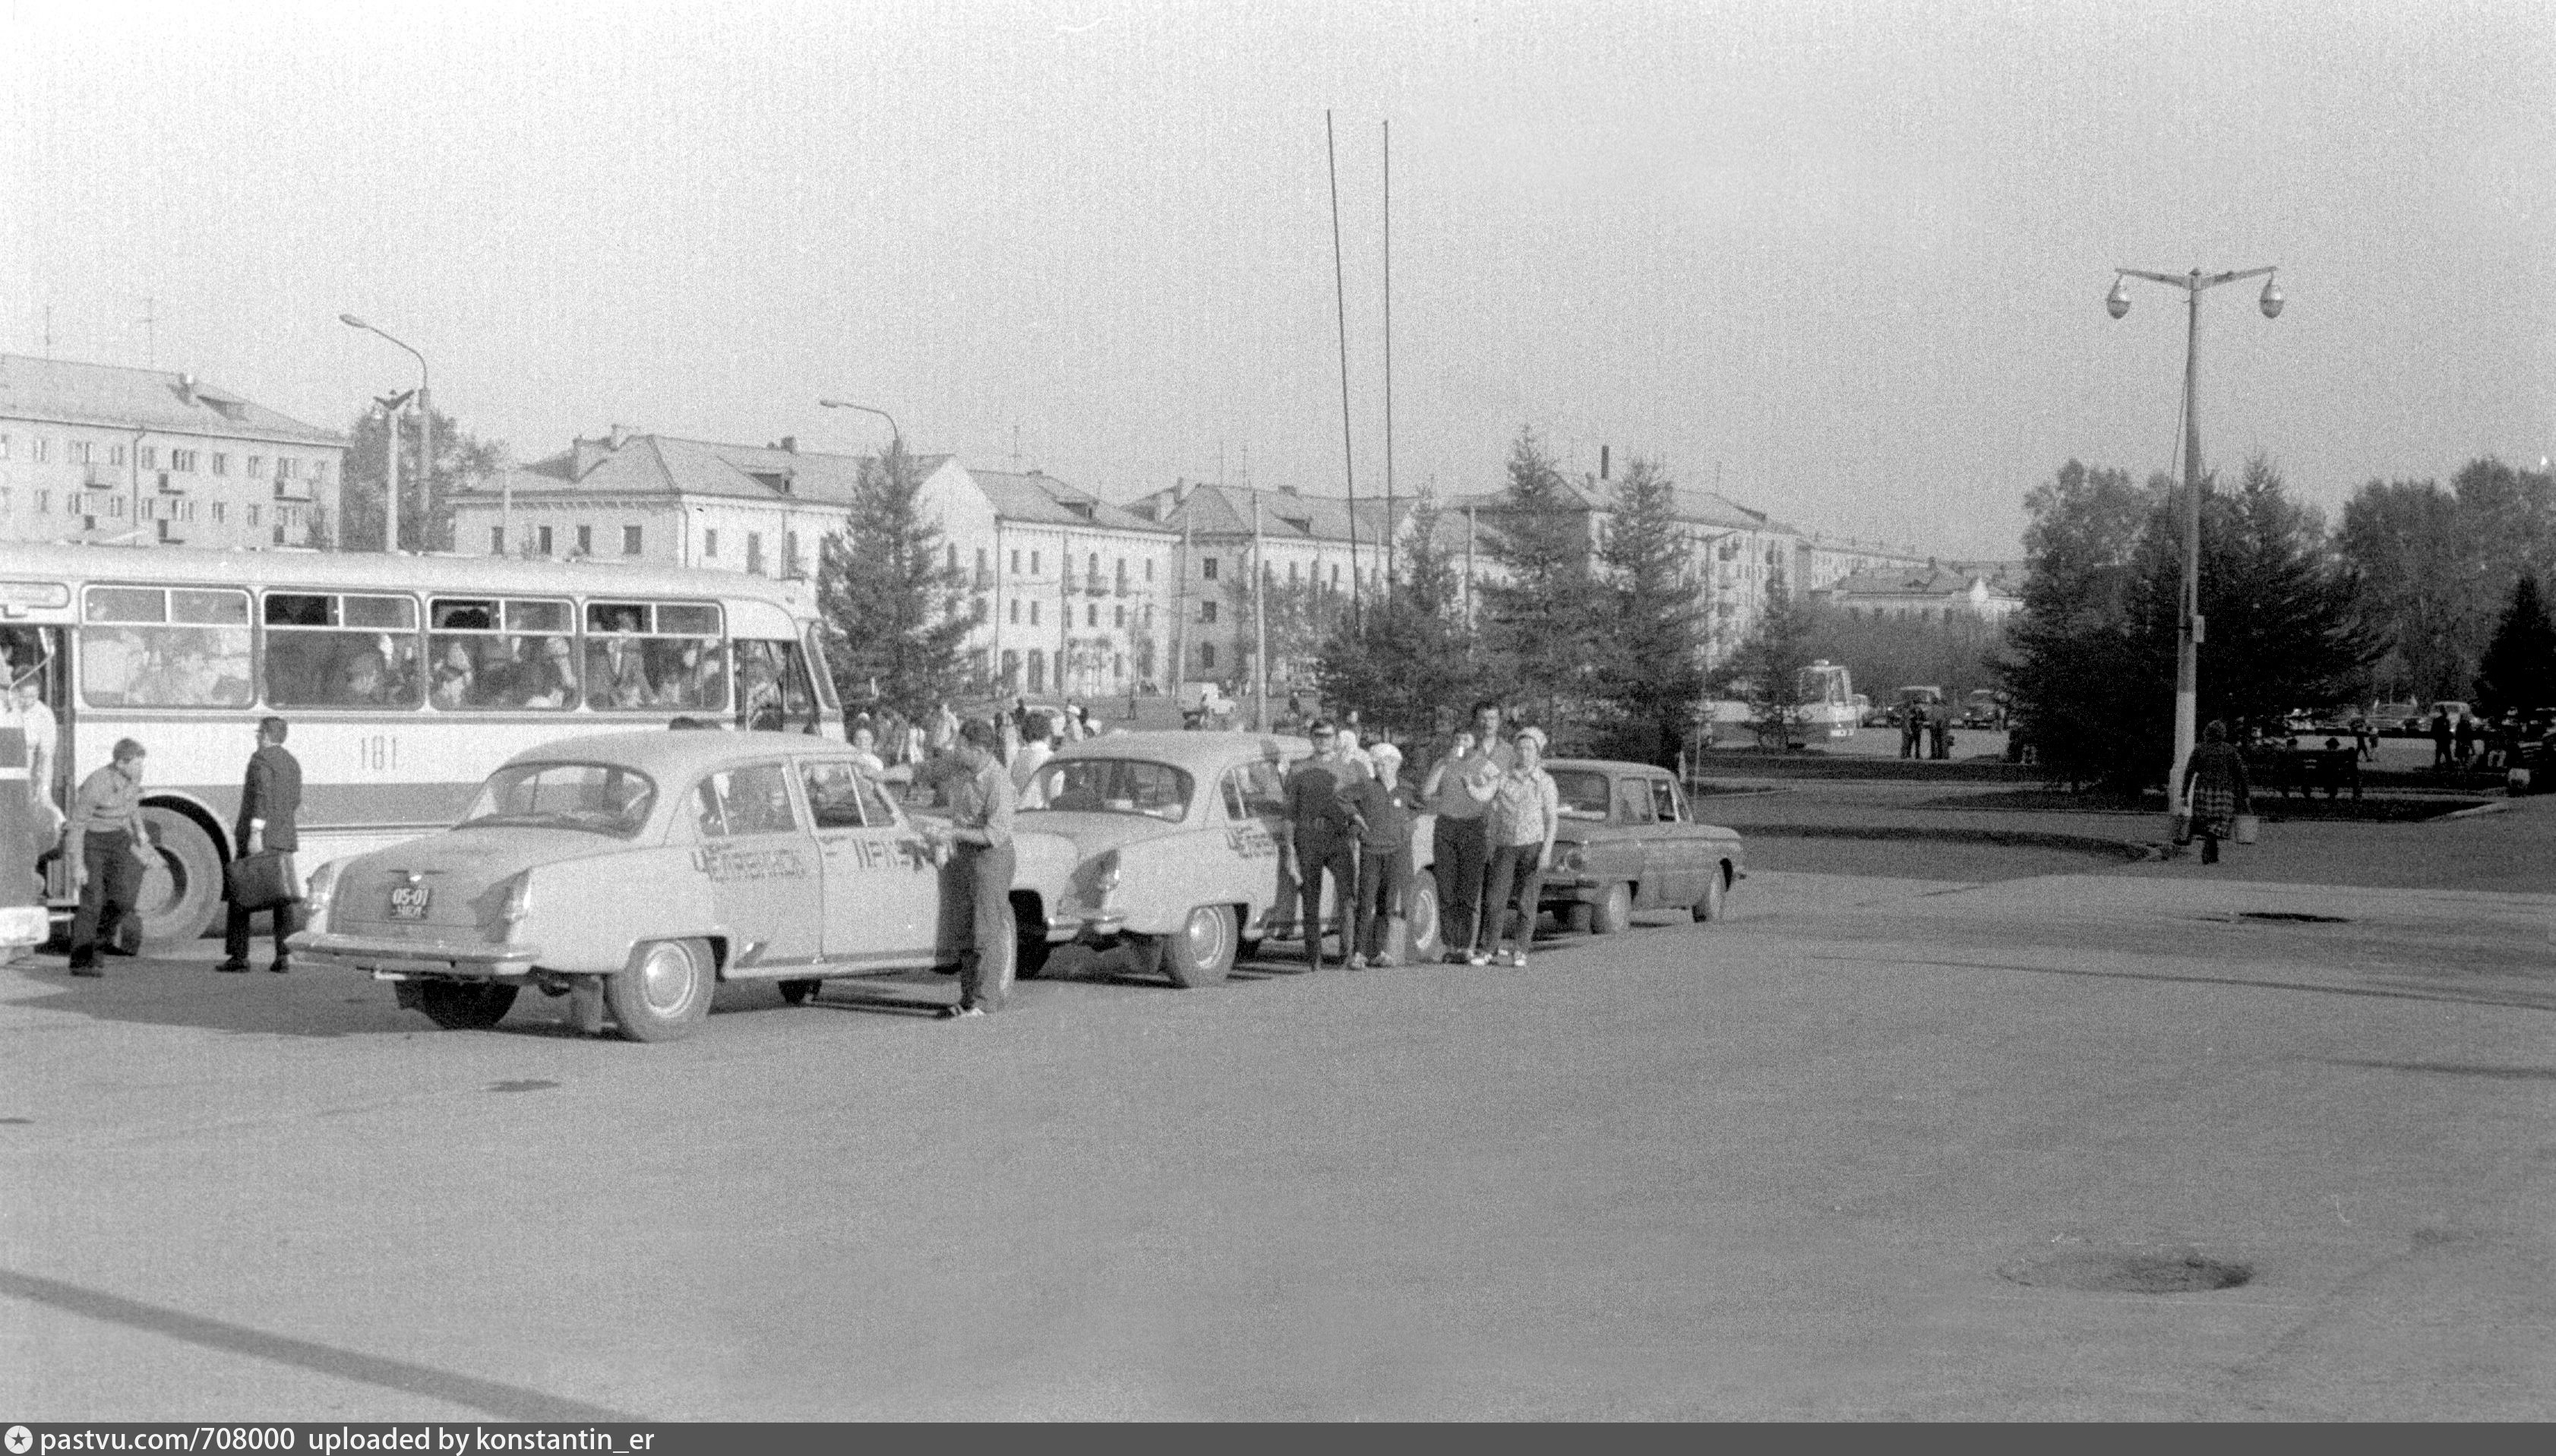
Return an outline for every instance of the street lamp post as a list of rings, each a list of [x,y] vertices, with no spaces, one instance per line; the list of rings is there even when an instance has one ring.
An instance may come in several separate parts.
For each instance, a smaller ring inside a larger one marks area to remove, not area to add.
[[[2197,650],[2206,633],[2199,607],[2200,485],[2200,439],[2197,415],[2198,325],[2201,294],[2216,286],[2259,276],[2267,278],[2257,304],[2267,318],[2277,318],[2285,302],[2273,277],[2277,266],[2206,275],[2195,269],[2182,276],[2120,268],[2106,302],[2110,316],[2118,320],[2129,310],[2126,277],[2136,277],[2186,291],[2188,298],[2187,373],[2185,393],[2183,588],[2179,619],[2173,758],[2167,785],[2167,805],[2170,819],[2178,819],[2189,810],[2183,796],[2182,778],[2197,741]]]
[[[851,410],[876,415],[888,423],[892,431],[893,446],[899,453],[903,452],[901,431],[892,416],[882,409],[845,401],[831,399],[819,400],[821,408]]]
[[[415,397],[421,420],[421,462],[419,470],[420,486],[432,508],[433,474],[433,422],[428,364],[423,353],[352,313],[340,313],[341,323],[376,334],[414,356],[421,366],[421,382]],[[400,546],[399,505],[394,465],[386,507],[386,550],[397,551]],[[396,413],[389,417],[388,453],[395,457],[398,449]]]

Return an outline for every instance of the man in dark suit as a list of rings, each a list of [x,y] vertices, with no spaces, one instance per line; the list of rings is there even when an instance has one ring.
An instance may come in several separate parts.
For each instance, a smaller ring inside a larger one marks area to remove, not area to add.
[[[262,718],[256,734],[257,747],[248,765],[233,837],[243,856],[265,850],[298,851],[297,815],[302,796],[302,774],[297,759],[283,747],[290,725],[281,717]],[[224,960],[214,969],[227,973],[246,973],[250,968],[247,958],[253,912],[235,903],[227,906]],[[277,906],[271,911],[275,953],[268,970],[282,974],[290,970],[288,937],[296,928],[298,900]]]

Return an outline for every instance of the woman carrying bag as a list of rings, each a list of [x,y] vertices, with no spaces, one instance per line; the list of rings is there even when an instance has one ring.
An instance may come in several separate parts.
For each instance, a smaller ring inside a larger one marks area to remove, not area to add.
[[[2251,814],[2250,792],[2243,760],[2237,749],[2228,743],[2225,722],[2214,721],[2207,725],[2204,742],[2195,749],[2184,772],[2183,790],[2191,831],[2203,839],[2202,865],[2218,863],[2221,840],[2235,838],[2236,816]]]

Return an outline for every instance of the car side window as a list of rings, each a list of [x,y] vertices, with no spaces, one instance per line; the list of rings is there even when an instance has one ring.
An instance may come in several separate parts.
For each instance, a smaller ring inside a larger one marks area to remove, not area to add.
[[[1651,823],[1654,818],[1653,803],[1645,781],[1640,779],[1627,779],[1618,783],[1616,790],[1616,817],[1623,822],[1637,824]]]
[[[1685,818],[1675,784],[1668,779],[1654,779],[1649,781],[1654,810],[1657,819],[1662,822],[1679,822]]]
[[[730,836],[791,832],[798,828],[797,815],[790,798],[786,774],[781,764],[752,766],[710,775],[702,790],[713,800],[723,822],[723,832]]]
[[[1285,810],[1285,766],[1264,759],[1230,769],[1224,779],[1224,792],[1228,815],[1236,819],[1284,814]]]
[[[850,761],[811,761],[802,763],[802,781],[815,826],[820,831],[864,827],[864,806],[861,787],[866,780]]]
[[[883,786],[865,775],[857,775],[855,781],[865,820],[870,827],[889,827],[898,823],[898,815]]]

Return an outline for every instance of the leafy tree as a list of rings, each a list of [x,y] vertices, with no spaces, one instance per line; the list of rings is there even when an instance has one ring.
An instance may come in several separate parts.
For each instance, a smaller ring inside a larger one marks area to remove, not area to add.
[[[2417,698],[2467,697],[2503,604],[2504,583],[2556,569],[2556,478],[2483,457],[2461,468],[2447,490],[2432,481],[2367,482],[2346,506],[2338,546],[2360,574],[2363,613],[2380,630],[2390,649],[2373,669],[2381,691]]]
[[[434,411],[432,470],[420,471],[421,422],[414,411],[403,414],[399,422],[401,546],[408,550],[447,550],[453,547],[451,507],[454,496],[505,467],[508,453],[503,441],[484,441],[465,433],[449,416]],[[377,412],[368,412],[353,423],[340,483],[335,537],[323,537],[316,515],[311,540],[348,550],[386,549],[386,472],[392,425]]]
[[[1599,554],[1612,610],[1599,661],[1598,692],[1612,710],[1598,741],[1610,757],[1673,767],[1706,680],[1702,637],[1706,616],[1702,587],[1689,568],[1676,515],[1674,482],[1651,461],[1635,455],[1616,487],[1612,520]]]
[[[1370,599],[1359,621],[1341,618],[1323,645],[1315,673],[1324,702],[1356,707],[1371,732],[1409,740],[1434,735],[1439,710],[1453,708],[1459,715],[1476,693],[1477,658],[1461,616],[1461,594],[1456,563],[1439,538],[1439,510],[1426,496],[1413,513],[1397,554],[1391,600]]]
[[[1752,629],[1733,653],[1710,672],[1709,681],[1715,692],[1736,695],[1751,707],[1751,724],[1761,748],[1782,749],[1798,732],[1806,701],[1800,680],[1801,669],[1812,662],[1811,642],[1816,623],[1810,609],[1779,584],[1770,584],[1764,607]]]
[[[1814,660],[1825,660],[1847,667],[1859,691],[1886,703],[1892,688],[1905,684],[1939,684],[1958,703],[1973,689],[1998,685],[1996,665],[2007,644],[1999,623],[1963,613],[1932,620],[1850,615],[1834,605],[1814,604],[1811,649]]]
[[[2088,467],[2073,458],[2025,499],[2031,520],[2024,535],[2027,562],[2023,608],[2008,625],[2008,648],[1995,665],[2009,691],[2014,722],[2052,778],[2075,782],[2108,777],[2113,765],[2136,758],[2146,724],[2139,696],[2150,686],[2134,667],[2127,607],[2141,535],[2167,503],[2162,476],[2140,489],[2123,470]]]
[[[1522,428],[1509,453],[1506,489],[1497,511],[1498,531],[1483,544],[1497,571],[1477,581],[1482,641],[1492,673],[1553,734],[1556,752],[1584,747],[1589,738],[1585,720],[1599,691],[1599,645],[1604,631],[1603,598],[1594,574],[1585,511],[1553,460],[1529,428]]]
[[[1301,673],[1307,676],[1338,622],[1347,618],[1345,594],[1311,580],[1280,581],[1272,565],[1264,560],[1257,564],[1263,578],[1261,605],[1270,661],[1270,684],[1278,691]],[[1252,550],[1245,546],[1224,585],[1225,609],[1244,630],[1240,657],[1248,663],[1256,649],[1253,631]],[[1244,677],[1246,691],[1252,680],[1247,670]]]
[[[2509,710],[2527,711],[2556,704],[2556,623],[2551,623],[2536,576],[2522,573],[2515,582],[2492,641],[2483,656],[2477,682],[2478,706],[2489,716],[2497,717]]]
[[[840,693],[848,701],[866,700],[873,680],[882,706],[912,719],[961,691],[965,680],[962,646],[972,624],[963,603],[964,573],[946,564],[941,528],[921,509],[922,474],[899,440],[885,454],[862,460],[845,530],[829,533],[822,543],[817,585],[830,662]]]

